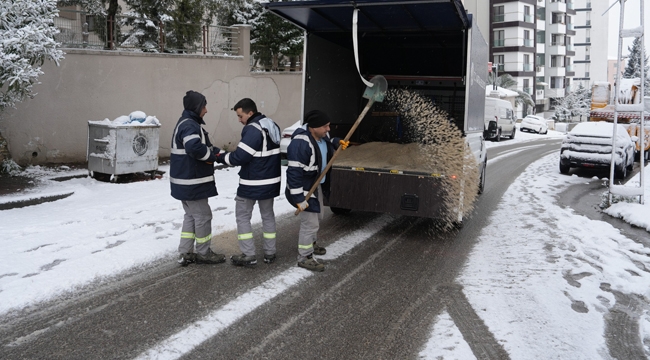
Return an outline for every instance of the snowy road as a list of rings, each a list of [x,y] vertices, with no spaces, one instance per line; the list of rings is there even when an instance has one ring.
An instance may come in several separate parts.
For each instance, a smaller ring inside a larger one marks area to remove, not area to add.
[[[77,291],[60,293],[51,301],[6,314],[0,326],[0,358],[195,358],[199,359],[270,358],[294,359],[311,358],[431,358],[456,359],[609,358],[611,353],[642,355],[643,326],[636,322],[613,321],[630,339],[622,344],[610,343],[606,335],[604,315],[622,311],[623,301],[632,299],[636,318],[643,319],[644,303],[637,301],[650,276],[630,268],[650,267],[643,248],[599,224],[598,233],[580,243],[572,233],[595,226],[581,218],[565,233],[560,229],[568,224],[558,216],[552,198],[572,184],[585,183],[585,179],[557,175],[558,138],[539,141],[510,141],[490,148],[486,191],[477,202],[474,216],[459,230],[444,234],[436,232],[435,221],[356,212],[344,217],[326,213],[319,241],[328,247],[325,273],[314,274],[295,267],[295,245],[299,224],[287,210],[279,217],[278,261],[272,265],[261,264],[250,270],[227,265],[177,267],[172,258],[176,240],[174,227],[167,227],[164,217],[179,213],[172,205],[156,204],[158,218],[137,219],[137,214],[147,214],[143,206],[103,215],[102,220],[113,222],[115,229],[96,233],[106,255],[85,260],[97,263],[96,272],[105,271],[103,261],[124,262],[111,253],[125,246],[143,250],[133,242],[148,232],[133,224],[146,223],[161,247],[134,268],[90,285],[77,281]],[[50,258],[35,270],[5,270],[0,278],[2,300],[32,305],[36,294],[22,278],[47,287],[39,278],[56,272],[73,258],[49,266],[54,258],[76,247],[49,240],[42,247],[26,246],[27,253]],[[237,251],[229,203],[212,204],[220,234],[215,239],[216,249],[231,255]],[[593,243],[606,242],[600,236],[612,239],[596,260]],[[580,258],[604,270],[597,274],[580,268]],[[79,280],[74,268],[57,276]],[[220,182],[220,193],[232,191],[226,181]],[[37,227],[21,230],[28,236],[39,233]],[[20,296],[20,287],[35,295],[28,299]],[[130,197],[146,195],[142,188],[135,188]],[[53,213],[50,223],[76,226],[56,219]],[[621,265],[621,271],[609,264],[609,260]],[[75,269],[79,272],[92,270],[92,266]],[[138,263],[128,252],[120,254]],[[2,224],[7,231],[14,228],[7,223]],[[29,214],[39,214],[36,206]],[[95,211],[89,203],[86,212]],[[283,210],[282,200],[276,206]]]

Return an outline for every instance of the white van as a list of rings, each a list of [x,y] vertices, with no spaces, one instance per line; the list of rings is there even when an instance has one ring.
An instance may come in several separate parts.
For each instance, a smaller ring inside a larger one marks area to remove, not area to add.
[[[510,102],[505,100],[490,97],[486,97],[485,102],[485,123],[484,138],[496,141],[500,141],[502,136],[507,136],[511,139],[514,139],[516,130],[516,119]]]

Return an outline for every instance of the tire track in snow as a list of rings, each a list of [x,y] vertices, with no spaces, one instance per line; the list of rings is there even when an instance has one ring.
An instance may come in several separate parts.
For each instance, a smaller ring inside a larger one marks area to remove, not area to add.
[[[142,354],[136,359],[177,359],[188,353],[205,341],[213,337],[243,317],[252,312],[285,291],[313,275],[311,271],[296,267],[292,267],[278,275],[236,298],[225,305],[213,311],[202,319],[187,326],[182,330],[162,341],[158,345]],[[388,215],[383,215],[366,226],[342,238],[329,246],[327,255],[320,258],[330,260],[334,260],[364,241],[368,239],[390,223],[394,218]]]

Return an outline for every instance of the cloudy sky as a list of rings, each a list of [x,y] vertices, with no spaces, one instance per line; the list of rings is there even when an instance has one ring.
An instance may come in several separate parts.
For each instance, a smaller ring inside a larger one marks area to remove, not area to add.
[[[609,25],[608,56],[611,60],[616,58],[618,49],[617,50],[618,41],[617,37],[620,12],[620,5],[616,4],[609,11]],[[625,7],[625,20],[626,24],[625,28],[632,28],[640,25],[640,19],[638,15],[640,5],[639,0],[627,0]],[[650,1],[644,1],[645,25],[645,42],[646,54],[649,54],[650,44],[650,35],[649,37],[648,32],[650,17]],[[623,55],[627,54],[627,46],[631,45],[633,39],[625,39],[623,46]],[[600,1],[607,1],[610,5],[618,0],[597,0]],[[592,16],[599,16],[602,14],[592,14]]]

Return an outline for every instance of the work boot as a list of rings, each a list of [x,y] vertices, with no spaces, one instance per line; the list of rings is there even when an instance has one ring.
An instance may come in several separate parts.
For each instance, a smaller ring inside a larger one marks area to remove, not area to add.
[[[268,264],[275,262],[276,258],[276,254],[273,254],[269,255],[265,254],[264,257],[264,262]]]
[[[195,262],[198,264],[217,264],[225,262],[225,255],[221,254],[214,253],[211,249],[209,249],[207,254],[204,255],[200,254],[196,254],[196,258]]]
[[[302,260],[298,262],[298,266],[309,270],[321,272],[325,270],[325,266],[317,261],[311,254],[309,256]]]
[[[179,255],[178,262],[182,267],[184,267],[196,261],[196,254],[192,253],[183,253]]]
[[[326,248],[318,246],[316,242],[314,242],[313,245],[313,254],[316,255],[325,255],[326,253]]]
[[[252,256],[248,256],[244,254],[240,254],[242,255],[234,255],[230,257],[232,264],[236,266],[255,266],[257,263],[256,257],[254,255]]]

